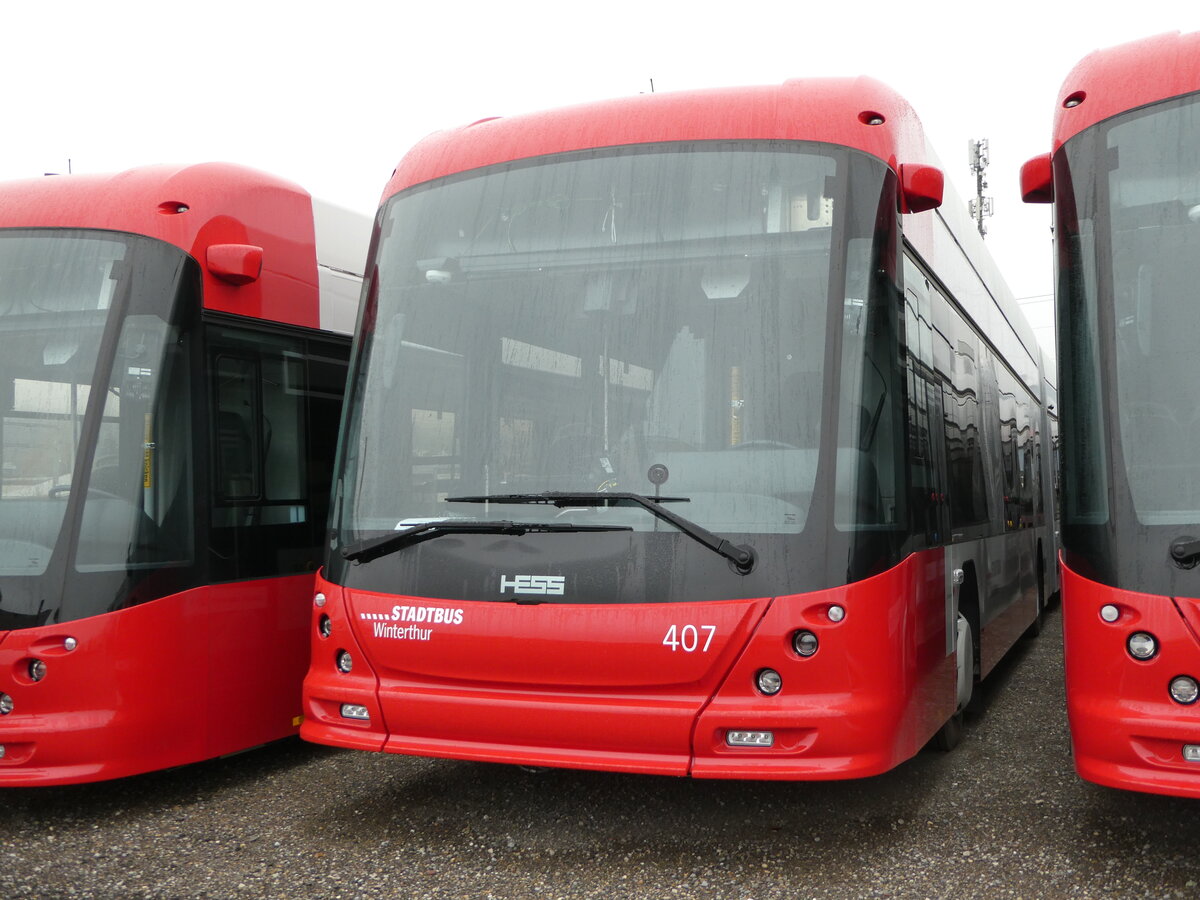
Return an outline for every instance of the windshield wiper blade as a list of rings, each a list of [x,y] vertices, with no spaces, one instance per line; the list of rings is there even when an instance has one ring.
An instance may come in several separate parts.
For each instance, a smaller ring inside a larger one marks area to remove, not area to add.
[[[446,502],[492,503],[503,504],[540,504],[553,505],[560,508],[570,506],[608,506],[620,502],[636,504],[658,518],[669,523],[680,531],[733,563],[740,575],[746,575],[752,570],[756,559],[755,551],[747,545],[738,546],[660,505],[669,502],[689,502],[685,497],[652,497],[630,492],[562,492],[551,491],[539,493],[502,494],[447,497]]]
[[[581,525],[573,523],[521,523],[510,521],[443,520],[422,523],[387,535],[358,542],[344,547],[341,552],[345,559],[355,562],[368,562],[417,542],[444,534],[453,533],[523,535],[528,533],[567,532],[632,531],[631,526],[607,525]]]

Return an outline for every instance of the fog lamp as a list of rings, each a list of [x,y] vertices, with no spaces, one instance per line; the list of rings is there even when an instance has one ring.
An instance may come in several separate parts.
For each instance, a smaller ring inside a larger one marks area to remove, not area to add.
[[[331,635],[332,627],[331,619],[328,615],[322,614],[320,617],[318,627],[319,633],[322,638],[327,638]]]
[[[838,605],[832,605],[827,612],[828,618],[835,623],[841,622],[845,617],[845,612],[844,608]]]
[[[726,742],[727,746],[746,747],[773,747],[773,732],[767,731],[727,731],[726,736]]]
[[[792,643],[793,648],[797,655],[804,657],[809,657],[816,653],[819,645],[816,635],[808,631],[798,631],[793,634]]]
[[[359,720],[369,720],[369,710],[363,705],[345,703],[341,705],[341,717]]]
[[[12,697],[4,693],[0,693],[0,715],[5,715],[10,714],[13,710],[13,702]]]
[[[353,662],[351,654],[344,650],[340,650],[336,657],[336,665],[339,671],[346,673],[351,673],[353,666]]]
[[[1135,658],[1141,660],[1149,659],[1157,653],[1157,643],[1153,636],[1145,632],[1137,632],[1128,637],[1127,647],[1130,654]]]
[[[1185,761],[1194,762],[1200,762],[1200,745],[1196,744],[1185,744],[1182,749],[1182,754]]]
[[[759,691],[765,695],[771,696],[776,694],[782,689],[782,678],[778,672],[770,668],[766,668],[759,671],[756,676],[756,684]]]
[[[1200,686],[1197,681],[1189,676],[1177,676],[1170,682],[1169,691],[1172,698],[1177,702],[1185,705],[1194,703],[1200,695]]]
[[[39,659],[31,659],[28,665],[28,674],[30,679],[35,682],[39,682],[45,677],[47,669],[45,662]]]
[[[1120,610],[1114,605],[1110,604],[1106,604],[1100,608],[1100,615],[1103,621],[1110,623],[1116,622],[1120,615]]]

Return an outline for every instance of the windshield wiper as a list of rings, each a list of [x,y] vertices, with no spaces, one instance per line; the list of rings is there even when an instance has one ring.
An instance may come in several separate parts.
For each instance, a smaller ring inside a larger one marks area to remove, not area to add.
[[[579,506],[607,506],[619,503],[629,503],[642,507],[656,517],[672,525],[680,531],[733,563],[740,575],[747,575],[752,569],[756,559],[753,549],[746,545],[738,546],[695,523],[665,508],[660,504],[670,502],[689,502],[687,497],[651,497],[629,492],[544,492],[540,493],[506,494],[447,497],[446,502],[492,503],[503,504],[544,504],[558,507]]]
[[[580,525],[572,523],[521,523],[506,521],[443,520],[422,523],[387,535],[358,542],[344,547],[341,552],[345,559],[355,562],[368,562],[425,539],[449,533],[522,535],[533,532],[576,532],[631,531],[631,526],[605,525]]]

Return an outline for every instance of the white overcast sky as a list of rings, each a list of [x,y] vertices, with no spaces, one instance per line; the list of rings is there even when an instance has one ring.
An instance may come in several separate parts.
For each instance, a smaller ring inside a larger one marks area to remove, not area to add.
[[[1121,4],[1016,0],[1007,3],[741,0],[679,3],[618,0],[584,3],[515,0],[511,3],[443,2],[271,2],[219,0],[36,4],[30,0],[0,0],[0,82],[5,86],[0,141],[0,181],[65,171],[102,172],[159,162],[233,161],[284,175],[321,197],[372,214],[390,172],[404,152],[431,131],[484,118],[643,92],[718,86],[777,83],[791,77],[870,74],[901,92],[916,108],[950,179],[964,199],[975,194],[966,154],[969,138],[987,138],[990,144],[988,245],[1036,326],[1050,323],[1052,282],[1048,210],[1021,204],[1017,184],[1020,163],[1049,149],[1053,104],[1061,82],[1074,63],[1092,49],[1167,31],[1200,30],[1200,3],[1152,0]]]

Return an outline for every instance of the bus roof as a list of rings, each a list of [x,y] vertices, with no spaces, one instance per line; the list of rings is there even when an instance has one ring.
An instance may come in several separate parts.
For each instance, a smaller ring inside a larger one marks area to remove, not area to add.
[[[1200,32],[1185,34],[1171,32],[1095,51],[1085,57],[1070,71],[1059,92],[1053,129],[1053,152],[1078,133],[1114,115],[1152,103],[1200,90]]]
[[[874,155],[895,168],[898,163],[934,164],[918,117],[904,98],[882,83],[868,77],[789,80],[780,85],[741,87],[638,95],[504,118],[484,119],[467,126],[434,133],[416,145],[401,161],[384,190],[384,200],[403,189],[437,178],[500,163],[569,151],[649,143],[716,140],[808,140],[847,146]],[[869,124],[880,117],[883,124]]]
[[[140,167],[116,174],[55,176],[0,184],[0,227],[45,227],[101,229],[142,235],[173,244],[202,263],[205,308],[308,327],[321,326],[312,201],[305,189],[276,176],[228,163]],[[247,245],[263,248],[261,276],[249,283],[235,284],[212,273],[208,264],[209,247],[226,244]],[[357,263],[360,273],[367,246],[363,243]]]

